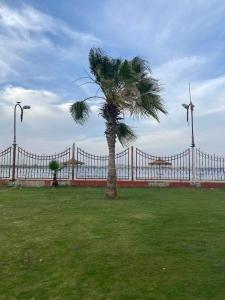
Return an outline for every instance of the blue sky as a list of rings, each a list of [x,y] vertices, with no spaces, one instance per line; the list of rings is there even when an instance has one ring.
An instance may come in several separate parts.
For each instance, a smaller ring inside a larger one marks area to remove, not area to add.
[[[185,113],[180,104],[188,101],[188,83],[191,82],[193,99],[195,106],[195,119],[196,145],[206,152],[225,153],[225,142],[222,137],[225,129],[224,115],[225,111],[225,28],[224,24],[225,14],[225,2],[221,0],[171,1],[152,1],[84,0],[47,0],[19,1],[9,0],[0,2],[0,143],[1,150],[12,143],[12,134],[13,105],[18,99],[32,106],[32,110],[25,113],[24,124],[18,124],[18,143],[29,150],[39,152],[53,152],[62,150],[74,141],[85,150],[95,152],[105,152],[104,123],[98,116],[97,103],[92,104],[92,115],[88,123],[82,127],[75,124],[68,111],[70,105],[76,100],[93,94],[95,90],[93,86],[80,86],[76,79],[85,75],[88,68],[88,52],[91,46],[100,47],[113,57],[131,58],[136,55],[141,56],[150,62],[154,76],[159,79],[163,88],[162,95],[169,113],[167,117],[162,115],[160,125],[152,120],[127,120],[139,136],[134,145],[150,153],[174,153],[182,151],[190,145],[190,129],[185,122]],[[122,148],[118,144],[118,150]]]

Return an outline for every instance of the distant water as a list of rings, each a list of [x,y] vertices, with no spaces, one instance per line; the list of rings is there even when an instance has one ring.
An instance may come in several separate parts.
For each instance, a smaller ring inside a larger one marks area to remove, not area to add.
[[[191,176],[189,169],[185,167],[180,168],[178,167],[160,167],[141,167],[133,168],[133,173],[134,179],[147,180],[155,179],[158,180],[168,179],[181,180],[189,180]],[[101,167],[93,166],[79,166],[74,168],[74,172],[75,178],[80,179],[103,179],[107,178],[107,172],[108,170],[106,166]],[[42,167],[18,167],[16,170],[16,177],[26,179],[52,179],[52,172],[45,166]],[[196,178],[200,180],[225,180],[225,168],[196,168]],[[117,169],[117,175],[119,179],[131,179],[131,167],[118,166]],[[58,177],[62,179],[72,179],[72,167],[66,167],[58,172]],[[0,166],[0,177],[5,178],[10,177],[12,173],[10,168],[6,167]]]

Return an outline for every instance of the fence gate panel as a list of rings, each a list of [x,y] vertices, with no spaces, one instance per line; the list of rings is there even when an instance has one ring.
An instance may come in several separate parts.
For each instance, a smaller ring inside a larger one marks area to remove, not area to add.
[[[108,172],[108,155],[96,155],[86,152],[80,148],[77,148],[76,173],[76,179],[106,179]],[[129,149],[127,149],[117,154],[116,155],[116,159],[117,179],[129,179]]]
[[[140,149],[136,148],[136,179],[139,180],[190,180],[190,149],[185,150],[185,151],[175,155],[167,156],[159,156],[151,155],[140,150]]]
[[[4,150],[0,151],[0,178],[9,178],[11,177],[12,157],[12,147],[10,147]]]
[[[58,172],[58,179],[70,179],[72,171],[71,162],[70,164],[71,158],[71,148],[68,148],[63,152],[51,155],[40,155],[28,152],[20,147],[19,146],[17,151],[16,170],[16,174],[17,178],[32,179],[48,179],[52,178],[53,172],[49,168],[49,162],[56,159],[60,164],[60,169]]]
[[[130,177],[130,167],[129,165],[130,161],[130,157],[129,148],[121,152],[116,154],[116,163],[117,175],[118,179],[129,179]]]
[[[220,181],[225,180],[225,157],[217,156],[214,154],[208,154],[203,152],[199,149],[196,149],[196,179],[199,180],[205,180]]]

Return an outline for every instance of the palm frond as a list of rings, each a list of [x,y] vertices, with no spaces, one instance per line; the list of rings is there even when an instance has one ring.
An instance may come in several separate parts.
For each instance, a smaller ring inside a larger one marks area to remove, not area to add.
[[[145,60],[139,57],[135,57],[131,60],[130,65],[131,65],[134,72],[137,73],[142,74],[151,73],[151,69],[148,62]]]
[[[83,125],[88,118],[89,116],[89,108],[85,101],[78,101],[73,104],[72,104],[70,108],[70,112],[75,122],[81,125]]]
[[[110,80],[115,79],[116,75],[118,72],[119,67],[121,63],[121,59],[114,59],[105,54],[100,48],[92,48],[89,53],[89,64],[91,73],[95,76],[96,80],[100,83],[105,80]]]
[[[160,92],[160,88],[158,80],[155,79],[149,76],[148,77],[142,78],[136,85],[136,86],[140,93],[142,95],[150,92],[151,93],[159,94]]]
[[[131,113],[131,115],[139,117],[151,117],[158,121],[159,123],[159,112],[166,114],[167,114],[167,111],[160,96],[154,93],[147,93],[149,94],[142,95],[140,101],[137,101],[135,104]]]
[[[132,79],[134,78],[133,76],[134,74],[131,66],[127,60],[123,60],[125,61],[121,62],[118,72],[118,77],[119,75],[120,80],[125,81],[130,80],[128,79]]]
[[[120,114],[123,112],[129,112],[132,116],[141,117],[151,117],[159,121],[159,113],[167,113],[160,95],[161,88],[158,81],[151,74],[151,69],[147,61],[139,57],[135,57],[130,60],[113,59],[102,51],[100,48],[92,48],[89,53],[90,72],[94,75],[96,82],[104,95],[105,104],[100,109],[100,115],[106,120],[116,122],[120,121]],[[83,118],[76,118],[76,120],[83,120]]]
[[[131,128],[132,127],[130,127],[124,123],[120,122],[118,122],[116,126],[116,134],[118,139],[123,146],[128,146],[129,144],[130,143],[136,139],[136,135],[135,134]]]

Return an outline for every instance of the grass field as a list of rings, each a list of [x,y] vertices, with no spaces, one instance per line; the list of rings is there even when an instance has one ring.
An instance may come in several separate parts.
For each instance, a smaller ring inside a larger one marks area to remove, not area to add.
[[[60,188],[56,189],[0,189],[0,300],[22,299],[31,299],[131,299],[180,300],[225,299],[225,190],[175,189],[121,189],[119,201],[107,201],[103,198],[104,190],[96,189]]]

